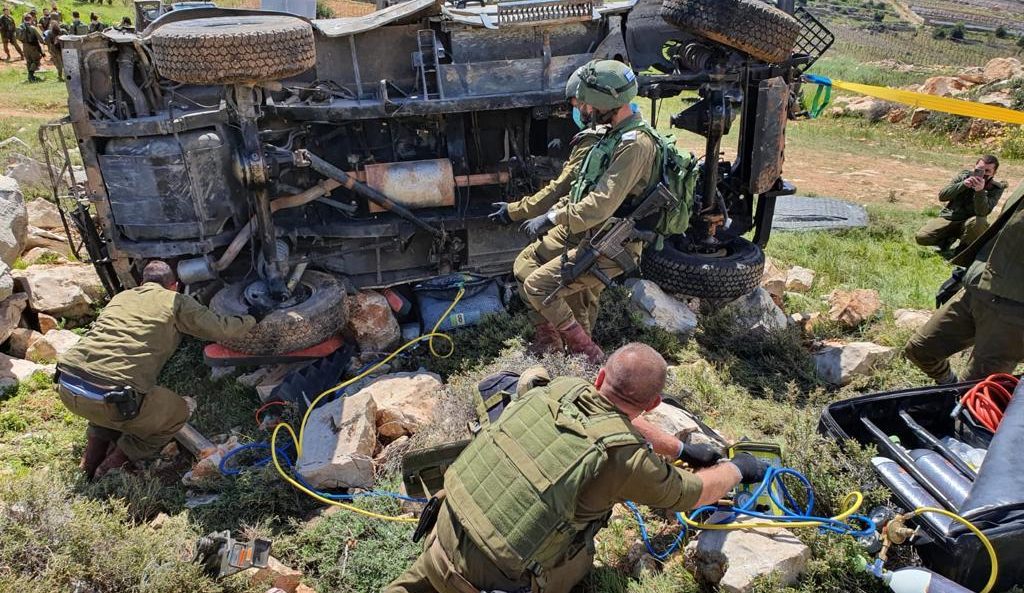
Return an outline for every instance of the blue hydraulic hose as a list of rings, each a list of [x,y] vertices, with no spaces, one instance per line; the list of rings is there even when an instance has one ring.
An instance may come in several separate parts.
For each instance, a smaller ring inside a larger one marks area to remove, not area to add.
[[[682,529],[670,545],[661,552],[655,550],[647,531],[645,522],[639,508],[631,501],[626,501],[625,504],[632,513],[638,524],[641,534],[642,540],[649,554],[660,561],[664,561],[680,547],[687,533],[687,528],[680,514],[676,512],[676,518]]]
[[[739,515],[779,522],[797,522],[812,521],[821,523],[819,529],[823,532],[860,537],[870,536],[878,529],[871,519],[863,515],[852,515],[848,518],[864,526],[860,529],[852,524],[827,517],[820,517],[813,514],[815,498],[813,488],[806,476],[791,468],[769,467],[764,478],[742,505],[730,506],[708,505],[697,508],[691,512],[689,519],[695,522],[703,513],[725,512],[730,514],[725,523],[732,522]],[[626,504],[637,521],[642,539],[649,554],[660,561],[664,561],[673,553],[678,550],[687,532],[687,527],[680,514],[676,512],[676,519],[683,529],[663,552],[655,550],[647,530],[645,522],[636,504],[627,500]],[[801,483],[807,494],[807,504],[801,507],[784,482],[784,476],[791,476]],[[758,512],[754,508],[759,497],[766,492],[773,502],[781,511],[780,515]]]

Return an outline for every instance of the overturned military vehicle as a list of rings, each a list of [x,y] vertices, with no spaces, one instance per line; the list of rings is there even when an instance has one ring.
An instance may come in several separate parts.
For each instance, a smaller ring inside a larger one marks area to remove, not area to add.
[[[275,310],[237,349],[258,353],[289,351],[319,342],[343,325],[345,287],[386,287],[459,271],[489,276],[506,274],[527,236],[487,220],[493,202],[518,200],[557,174],[576,129],[564,97],[564,83],[572,71],[594,58],[626,60],[640,75],[640,95],[650,99],[650,116],[656,116],[660,100],[687,92],[691,105],[671,118],[672,125],[707,138],[688,231],[643,255],[642,273],[674,292],[721,298],[736,297],[752,289],[761,275],[775,197],[794,190],[781,178],[786,120],[794,112],[799,76],[831,42],[831,36],[809,13],[785,0],[777,6],[757,0],[526,0],[502,2],[406,0],[361,17],[315,20],[262,11],[195,8],[165,13],[138,34],[115,32],[66,38],[64,53],[69,92],[69,120],[44,131],[44,138],[80,149],[88,180],[66,204],[85,251],[111,292],[136,283],[141,261],[156,257],[174,262],[182,282],[199,292],[219,289],[211,305],[224,312],[244,312],[252,303],[269,303]],[[738,119],[738,154],[732,162],[720,159],[720,141]]]

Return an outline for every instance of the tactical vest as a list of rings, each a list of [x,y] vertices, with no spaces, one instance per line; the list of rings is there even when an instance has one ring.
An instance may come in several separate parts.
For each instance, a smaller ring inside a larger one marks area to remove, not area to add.
[[[446,503],[479,549],[511,578],[529,571],[543,582],[544,571],[560,564],[571,544],[592,525],[574,521],[577,501],[582,487],[599,472],[606,460],[608,448],[626,446],[644,447],[642,439],[634,433],[627,418],[614,410],[588,416],[577,404],[580,397],[593,391],[592,385],[580,379],[559,378],[547,386],[532,390],[511,405],[499,419],[481,431],[445,474]]]
[[[618,128],[612,128],[602,135],[601,139],[593,145],[581,164],[578,174],[571,187],[570,198],[571,203],[577,203],[593,189],[604,175],[609,167],[615,152],[624,135],[629,132],[636,130],[641,130],[650,135],[658,143],[657,135],[642,118],[636,116],[633,120]],[[661,157],[660,149],[652,169],[654,173],[660,171],[660,161]],[[649,183],[649,187],[655,185],[660,177],[656,174],[652,174]]]

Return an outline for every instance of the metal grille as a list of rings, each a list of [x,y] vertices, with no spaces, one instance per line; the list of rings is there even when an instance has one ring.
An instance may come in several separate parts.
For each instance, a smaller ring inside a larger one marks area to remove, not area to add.
[[[525,0],[513,2],[498,3],[498,26],[507,25],[532,24],[546,22],[557,22],[588,21],[594,19],[594,7],[601,1],[587,0]]]
[[[801,73],[805,72],[820,58],[823,53],[833,45],[836,36],[801,5],[794,11],[793,15],[802,25],[800,36],[797,41],[794,54],[799,61],[797,68]]]

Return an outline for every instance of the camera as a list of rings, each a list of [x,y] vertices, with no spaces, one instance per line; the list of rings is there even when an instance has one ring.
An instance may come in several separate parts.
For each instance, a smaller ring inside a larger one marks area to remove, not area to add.
[[[984,169],[980,168],[975,168],[971,176],[980,178],[984,179],[986,173]]]

